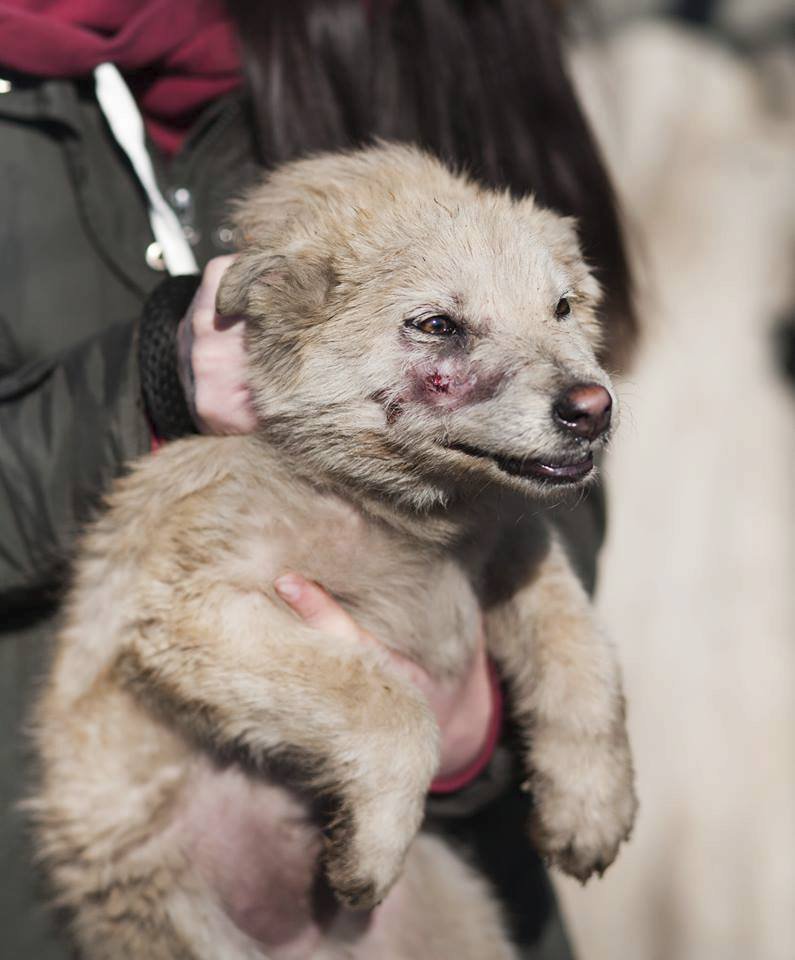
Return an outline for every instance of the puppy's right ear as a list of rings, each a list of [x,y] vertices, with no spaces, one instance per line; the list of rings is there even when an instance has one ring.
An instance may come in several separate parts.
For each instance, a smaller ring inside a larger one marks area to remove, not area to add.
[[[249,317],[255,315],[257,311],[256,305],[263,286],[283,280],[286,272],[286,257],[278,254],[270,254],[259,251],[245,251],[239,255],[224,273],[216,296],[216,310],[220,315],[229,317],[236,316]]]

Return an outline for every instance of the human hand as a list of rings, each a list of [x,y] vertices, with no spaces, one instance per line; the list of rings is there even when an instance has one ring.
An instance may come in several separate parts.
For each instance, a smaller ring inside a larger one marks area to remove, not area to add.
[[[349,614],[318,585],[296,574],[290,573],[275,580],[276,590],[289,606],[310,626],[337,637],[355,640],[365,645],[374,645],[386,652],[394,668],[409,679],[425,696],[436,717],[441,733],[441,757],[436,779],[453,779],[461,772],[467,770],[484,750],[492,728],[492,716],[495,706],[488,669],[483,630],[479,631],[478,647],[466,673],[457,680],[442,682],[434,680],[424,669],[408,658],[382,644],[367,631],[360,628]]]
[[[216,313],[215,304],[217,291],[224,273],[234,259],[234,254],[214,258],[207,263],[199,287],[189,308],[178,329],[177,346],[179,375],[193,419],[201,432],[211,434],[238,434],[251,432],[257,423],[246,382],[246,365],[244,347],[244,323],[240,317],[222,317]]]

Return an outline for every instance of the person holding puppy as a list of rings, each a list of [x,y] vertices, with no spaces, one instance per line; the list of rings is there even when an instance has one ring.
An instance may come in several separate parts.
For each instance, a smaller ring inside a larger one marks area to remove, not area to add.
[[[7,230],[0,326],[0,470],[5,492],[0,504],[0,587],[4,612],[2,651],[7,754],[2,775],[4,799],[15,802],[24,781],[20,727],[33,681],[46,657],[46,637],[73,539],[112,477],[131,459],[186,431],[243,432],[253,428],[242,376],[241,324],[215,316],[214,297],[233,240],[222,223],[228,202],[259,170],[312,150],[344,148],[374,137],[418,142],[486,182],[536,193],[541,201],[581,220],[584,244],[608,292],[608,351],[617,363],[632,331],[624,258],[609,186],[560,62],[558,22],[547,0],[372,2],[231,3],[167,2],[90,4],[55,0],[44,13],[37,3],[5,3],[0,13],[0,135]],[[407,662],[401,665],[427,693],[443,729],[443,767],[428,813],[444,832],[465,844],[504,899],[517,942],[529,957],[569,955],[548,882],[530,847],[519,844],[525,801],[512,782],[508,749],[493,750],[500,701],[480,654],[461,688],[440,691]],[[2,890],[4,930],[15,955],[56,958],[64,952],[33,905],[33,878],[17,815],[8,815],[3,842],[15,880]],[[117,65],[143,117],[156,186],[171,212],[160,212],[136,147],[116,138],[113,128],[129,126],[117,97],[98,99],[104,63]],[[317,585],[289,578],[281,582],[282,594],[302,618],[328,631],[373,643]],[[559,519],[589,587],[602,531],[601,502],[596,496]],[[181,273],[190,261],[168,230],[158,239],[163,219],[176,223],[201,274],[159,283],[170,259]]]

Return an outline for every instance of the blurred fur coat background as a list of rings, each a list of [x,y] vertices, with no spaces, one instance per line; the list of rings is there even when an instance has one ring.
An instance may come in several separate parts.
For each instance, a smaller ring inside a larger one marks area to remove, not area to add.
[[[788,960],[795,956],[795,530],[795,393],[779,369],[773,330],[795,306],[795,69],[790,50],[774,41],[742,53],[711,35],[662,21],[639,20],[610,30],[606,40],[582,46],[572,55],[575,77],[614,174],[629,225],[639,280],[638,299],[646,340],[623,392],[624,417],[609,459],[610,534],[602,562],[599,600],[607,625],[618,643],[624,669],[641,807],[633,841],[602,881],[581,888],[564,880],[558,885],[581,960]]]

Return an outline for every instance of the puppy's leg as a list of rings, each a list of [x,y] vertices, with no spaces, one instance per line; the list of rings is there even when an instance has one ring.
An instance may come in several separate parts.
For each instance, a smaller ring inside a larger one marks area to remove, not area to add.
[[[511,944],[505,919],[489,883],[443,838],[422,832],[416,839],[410,850],[402,877],[387,899],[376,911],[368,931],[351,949],[352,960],[371,960],[378,958],[395,960],[518,960],[518,953]],[[346,942],[332,926],[328,938]],[[344,915],[337,925],[345,924]]]
[[[72,934],[80,947],[80,956],[90,960],[230,960],[268,960],[261,946],[233,927],[207,891],[190,890],[186,878],[169,877],[165,887],[154,872],[136,877],[121,877],[109,888],[105,897],[83,902],[72,924]]]
[[[632,764],[626,729],[620,674],[613,648],[596,622],[592,607],[560,544],[553,540],[533,579],[508,606],[491,614],[488,624],[490,643],[512,689],[515,711],[526,738],[526,762],[534,803],[533,837],[539,849],[564,871],[584,881],[595,871],[601,872],[615,859],[620,843],[628,838],[636,811]]]
[[[113,884],[109,885],[103,896],[97,896],[92,900],[84,899],[72,922],[72,933],[84,956],[93,960],[140,960],[145,957],[149,960],[204,960],[211,955],[197,949],[192,936],[184,937],[174,924],[170,914],[168,892],[175,879],[162,869],[136,875],[122,877],[119,870]],[[241,960],[246,955],[235,952],[235,960]]]
[[[438,762],[438,729],[426,702],[404,681],[383,668],[378,655],[307,629],[263,594],[244,594],[217,584],[203,592],[174,598],[179,617],[150,618],[138,625],[117,662],[116,675],[138,695],[220,756],[240,755],[253,765],[268,768],[283,761],[303,787],[331,799],[334,811],[327,832],[326,867],[330,883],[343,903],[353,907],[369,907],[381,900],[395,880],[422,818],[425,794]]]
[[[37,707],[33,728],[38,748],[39,768],[35,790],[24,804],[35,836],[36,856],[47,878],[46,889],[53,906],[61,910],[61,921],[83,960],[263,960],[263,951],[224,913],[218,893],[210,887],[195,858],[187,831],[183,827],[187,796],[196,790],[193,752],[178,733],[171,731],[104,675],[76,700],[59,696],[57,677],[48,685]],[[210,818],[205,829],[215,829]]]

